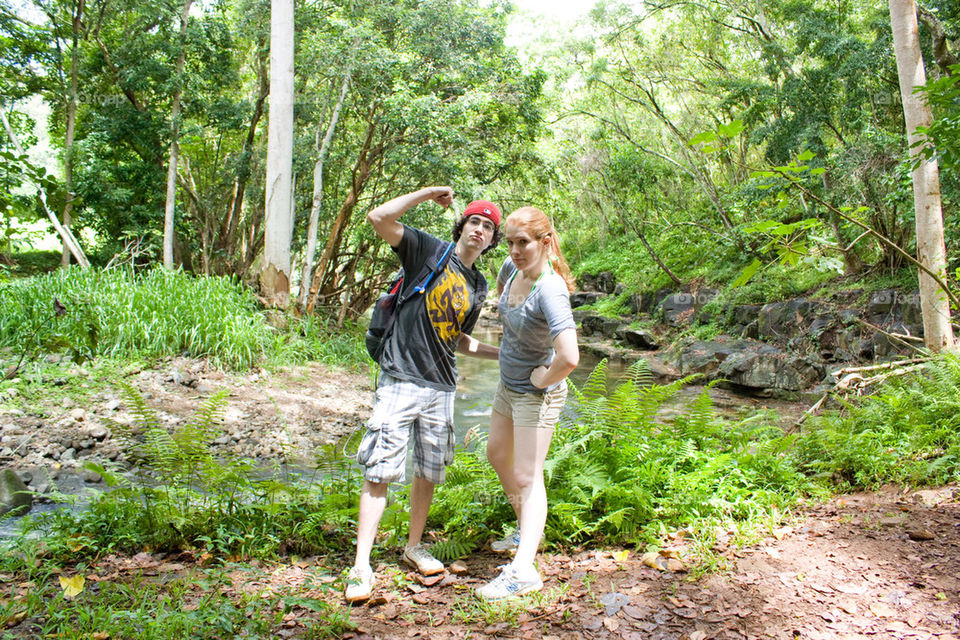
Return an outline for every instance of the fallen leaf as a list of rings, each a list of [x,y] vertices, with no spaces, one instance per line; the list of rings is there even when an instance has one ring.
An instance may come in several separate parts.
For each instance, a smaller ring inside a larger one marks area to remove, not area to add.
[[[433,586],[445,578],[443,573],[430,576],[423,576],[417,573],[416,579],[422,584],[427,587]]]
[[[603,620],[603,624],[609,632],[614,632],[618,630],[620,626],[620,622],[617,618],[611,617],[605,617]]]
[[[59,578],[60,584],[64,592],[64,597],[68,599],[73,599],[83,591],[85,582],[85,577],[82,575],[78,575],[68,578],[61,576]]]
[[[934,533],[928,529],[915,529],[911,530],[907,530],[907,534],[910,539],[916,541],[927,541],[932,540],[936,537]]]
[[[24,610],[8,616],[5,620],[4,626],[7,628],[11,628],[16,626],[25,619],[28,611]]]

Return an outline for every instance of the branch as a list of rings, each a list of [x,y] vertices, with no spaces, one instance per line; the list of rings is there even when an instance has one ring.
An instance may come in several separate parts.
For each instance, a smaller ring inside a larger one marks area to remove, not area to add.
[[[953,304],[955,308],[960,308],[960,300],[950,289],[943,279],[893,241],[866,224],[846,214],[838,208],[830,204],[802,185],[796,179],[780,169],[772,170],[782,177],[810,198],[845,220],[863,229],[882,243],[889,247],[902,256],[910,263],[930,277],[941,289]]]

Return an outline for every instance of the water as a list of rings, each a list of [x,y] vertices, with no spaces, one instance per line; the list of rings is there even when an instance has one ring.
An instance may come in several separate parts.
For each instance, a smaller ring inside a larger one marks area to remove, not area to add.
[[[455,400],[455,431],[457,444],[462,446],[467,432],[472,429],[484,433],[488,431],[494,394],[499,381],[498,361],[464,356],[457,359],[460,378]],[[710,390],[718,414],[734,418],[743,418],[757,410],[774,409],[781,415],[781,425],[790,424],[806,407],[793,403],[742,396],[717,387]],[[659,415],[664,418],[684,412],[689,403],[704,390],[702,386],[690,385],[679,392],[676,397],[662,407]],[[575,384],[582,385],[601,359],[589,353],[581,353],[580,364],[570,377]],[[477,328],[473,335],[477,339],[490,344],[498,345],[502,336],[496,324]],[[623,362],[609,361],[607,367],[608,388],[614,386],[627,369]],[[0,540],[14,535],[20,518],[0,518]],[[289,461],[288,470],[309,477],[315,472],[310,467],[312,460]],[[58,505],[46,503],[34,505],[31,514],[63,508],[82,508],[81,505]],[[71,494],[84,492],[82,480],[77,480],[78,486],[60,486],[60,490]],[[412,455],[407,456],[407,481],[412,477]],[[576,411],[568,400],[567,410]]]

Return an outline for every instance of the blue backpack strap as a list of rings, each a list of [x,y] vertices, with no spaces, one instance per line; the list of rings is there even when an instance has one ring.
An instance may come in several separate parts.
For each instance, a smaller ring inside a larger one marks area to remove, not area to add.
[[[431,270],[428,275],[414,288],[411,294],[418,294],[423,293],[435,275],[442,272],[448,262],[455,243],[449,243],[437,262],[435,266],[429,264],[425,266]]]

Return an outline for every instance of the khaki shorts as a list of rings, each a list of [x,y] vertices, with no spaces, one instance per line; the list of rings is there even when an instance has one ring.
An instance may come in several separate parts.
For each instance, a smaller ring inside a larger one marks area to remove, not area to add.
[[[520,393],[506,388],[502,381],[498,384],[493,403],[493,410],[505,416],[512,418],[514,428],[524,427],[547,428],[551,429],[555,427],[565,403],[568,392],[567,382],[564,380],[552,389],[542,394]]]

